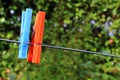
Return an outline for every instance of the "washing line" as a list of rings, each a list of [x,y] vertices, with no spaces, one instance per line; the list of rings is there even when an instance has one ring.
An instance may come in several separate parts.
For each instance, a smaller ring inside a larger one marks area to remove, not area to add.
[[[120,58],[120,56],[111,54],[104,53],[100,52],[96,52],[85,50],[78,49],[72,48],[63,47],[59,46],[55,46],[43,44],[32,44],[28,42],[29,43],[25,43],[25,44],[32,45],[36,45],[45,47],[55,49],[69,50],[70,51],[81,52],[89,54],[95,54],[105,56],[111,57]],[[13,43],[21,44],[19,41],[6,39],[0,38],[0,41],[4,41],[8,42]]]

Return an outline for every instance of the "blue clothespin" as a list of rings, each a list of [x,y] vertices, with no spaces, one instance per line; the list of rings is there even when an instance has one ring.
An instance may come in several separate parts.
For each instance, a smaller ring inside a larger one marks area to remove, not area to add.
[[[18,58],[24,59],[27,58],[27,54],[29,39],[30,28],[32,16],[32,9],[27,8],[25,12],[24,10],[22,13],[21,25],[20,34],[20,40],[19,51]]]

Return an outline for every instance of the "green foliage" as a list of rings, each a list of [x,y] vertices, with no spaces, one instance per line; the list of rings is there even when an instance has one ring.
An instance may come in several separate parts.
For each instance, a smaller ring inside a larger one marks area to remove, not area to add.
[[[27,1],[21,0],[0,0],[0,37],[4,38],[17,40],[19,39],[20,27],[20,18],[22,10],[24,10],[28,7],[33,9],[33,18],[32,25],[34,24],[35,16],[36,12],[40,10],[44,11],[47,13],[46,17],[43,42],[45,44],[62,46],[75,48],[93,51],[95,51],[114,54],[116,55],[120,55],[120,26],[120,18],[120,1],[118,0],[62,0],[25,0]],[[41,60],[41,63],[36,65],[37,64],[31,64],[26,62],[26,60],[20,60],[17,58],[18,52],[18,45],[14,43],[0,42],[0,80],[2,79],[19,80],[119,80],[120,76],[120,60],[116,58],[93,55],[88,54],[62,50],[55,49],[51,49],[43,48]]]

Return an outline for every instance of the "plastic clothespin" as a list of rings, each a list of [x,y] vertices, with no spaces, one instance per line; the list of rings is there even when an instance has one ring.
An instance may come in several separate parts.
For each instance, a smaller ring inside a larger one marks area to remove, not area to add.
[[[19,51],[18,58],[25,59],[23,58],[27,58],[27,54],[29,39],[30,28],[32,16],[32,9],[28,8],[27,7],[26,11],[23,11],[22,14],[21,27],[20,36],[20,40]]]
[[[30,44],[31,44],[29,48],[28,54],[28,58],[27,61],[32,63],[36,63],[36,64],[40,63],[41,52],[42,50],[42,46],[39,45],[42,45],[42,41],[43,35],[44,25],[45,17],[46,13],[42,11],[40,11],[36,14],[36,18],[33,30],[33,34],[32,39]]]

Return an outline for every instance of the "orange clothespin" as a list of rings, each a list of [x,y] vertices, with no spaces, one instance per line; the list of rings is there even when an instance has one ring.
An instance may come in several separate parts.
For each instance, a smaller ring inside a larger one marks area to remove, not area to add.
[[[42,46],[39,45],[42,45],[42,41],[43,35],[44,25],[45,17],[46,13],[42,11],[39,11],[36,16],[36,18],[33,30],[33,34],[32,39],[30,44],[31,44],[29,48],[28,54],[28,58],[27,61],[32,63],[36,63],[36,64],[40,63],[41,52],[42,50]]]

